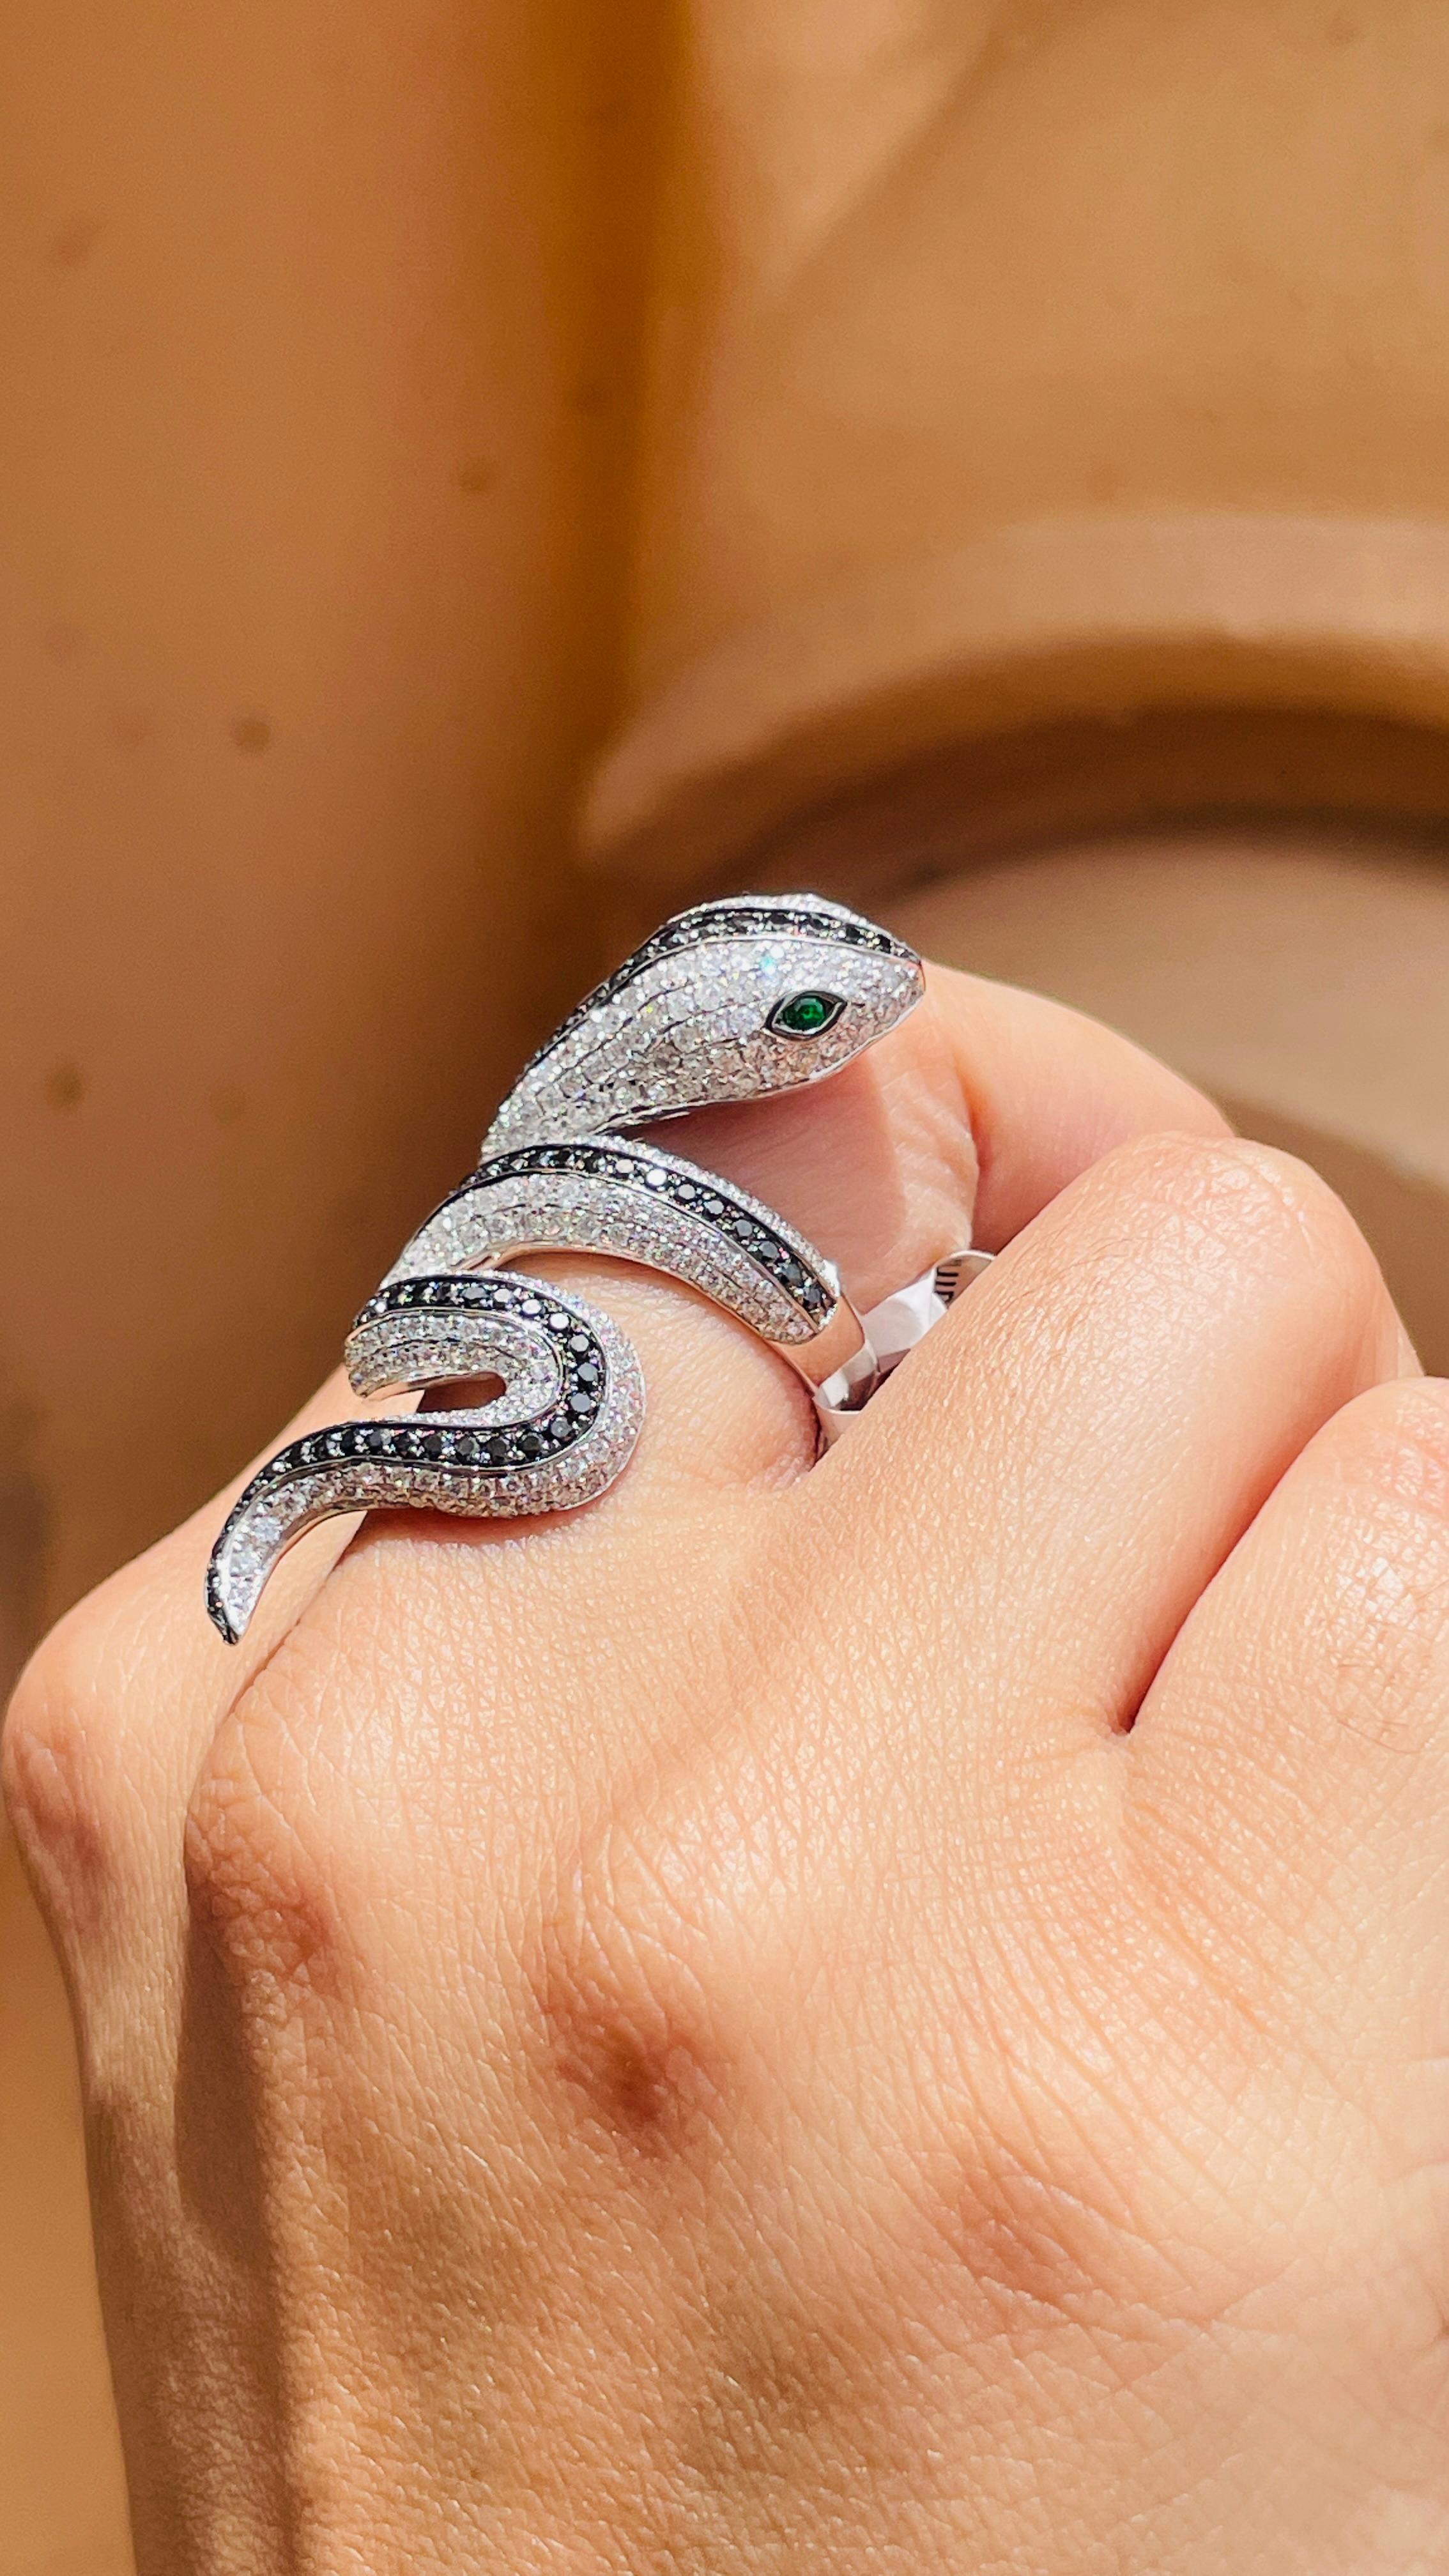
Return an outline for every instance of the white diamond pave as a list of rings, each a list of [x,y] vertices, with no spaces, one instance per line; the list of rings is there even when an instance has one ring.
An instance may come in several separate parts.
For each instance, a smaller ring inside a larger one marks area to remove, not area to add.
[[[388,1277],[391,1282],[435,1271],[495,1266],[545,1248],[606,1254],[661,1270],[695,1287],[768,1341],[787,1346],[811,1340],[831,1317],[840,1294],[835,1271],[797,1232],[752,1196],[658,1150],[632,1141],[589,1138],[572,1148],[542,1148],[488,1160],[419,1230]]]
[[[359,1396],[373,1397],[499,1378],[503,1391],[458,1408],[336,1424],[287,1445],[250,1480],[220,1532],[207,1574],[207,1610],[228,1643],[241,1637],[277,1559],[304,1531],[331,1516],[399,1506],[471,1517],[511,1517],[574,1509],[602,1495],[628,1463],[644,1417],[644,1385],[636,1353],[617,1325],[581,1298],[502,1266],[546,1247],[625,1259],[686,1282],[803,1367],[818,1385],[869,1391],[871,1355],[831,1265],[774,1212],[742,1190],[622,1132],[708,1104],[759,1099],[827,1077],[893,1028],[920,999],[924,979],[914,951],[857,915],[814,896],[732,898],[674,916],[568,1018],[518,1079],[490,1130],[481,1167],[422,1225],[355,1322],[347,1344],[348,1375]]]
[[[419,1384],[497,1374],[505,1377],[504,1395],[477,1406],[330,1426],[290,1444],[269,1460],[240,1495],[216,1543],[208,1573],[208,1608],[229,1643],[242,1635],[270,1572],[284,1550],[324,1518],[378,1507],[409,1507],[476,1517],[515,1517],[577,1507],[608,1490],[631,1454],[643,1422],[644,1389],[636,1354],[616,1325],[581,1299],[512,1278],[427,1280],[438,1301],[424,1304],[417,1288],[378,1292],[348,1339],[349,1366],[360,1393],[387,1393]]]
[[[567,1021],[527,1069],[499,1111],[483,1149],[488,1155],[536,1141],[596,1135],[712,1103],[757,1099],[824,1078],[886,1033],[921,996],[921,969],[913,951],[841,908],[793,898],[701,906],[673,920]],[[814,987],[840,997],[849,1007],[810,1048],[771,1030],[771,1014],[791,992]],[[732,926],[757,916],[761,925],[741,937]]]

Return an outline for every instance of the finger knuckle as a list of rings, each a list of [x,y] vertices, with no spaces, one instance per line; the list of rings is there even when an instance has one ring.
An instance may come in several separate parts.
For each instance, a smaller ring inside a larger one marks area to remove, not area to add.
[[[622,1894],[609,1868],[595,1857],[576,1881],[573,1900],[556,1909],[532,1946],[525,1971],[544,2043],[543,2069],[548,2090],[565,2108],[569,2126],[582,2125],[627,2158],[658,2156],[697,2126],[719,2070],[701,1994],[687,1969],[672,1924],[632,1893]]]
[[[135,1805],[134,1785],[128,1780],[120,1678],[125,1656],[117,1641],[114,1597],[108,1588],[68,1613],[38,1649],[20,1678],[6,1717],[0,1765],[4,1802],[51,1921],[62,1940],[91,1928],[102,1913],[128,1840],[128,1822]]]
[[[1175,1135],[1147,1140],[1129,1151],[1170,1193],[1213,1223],[1272,1245],[1308,1243],[1313,1249],[1358,1247],[1363,1240],[1342,1201],[1313,1166],[1281,1148],[1242,1138]]]
[[[525,1982],[542,2047],[545,2086],[567,2126],[584,2129],[626,2163],[716,2152],[737,2106],[747,2067],[761,2071],[760,2025],[771,1981],[757,1936],[749,1936],[702,1853],[718,1848],[707,1792],[697,1781],[685,1803],[666,1818],[625,1807],[565,1859],[549,1903],[541,1910],[523,1950]]]
[[[1224,1176],[1246,1220],[1268,1239],[1284,1238],[1295,1251],[1301,1249],[1317,1261],[1326,1253],[1358,1275],[1377,1277],[1376,1267],[1360,1230],[1340,1196],[1309,1162],[1279,1147],[1244,1139],[1229,1139],[1208,1148],[1224,1165]]]
[[[1085,2324],[1130,2293],[1150,2315],[1161,2302],[1143,2229],[1080,2141],[1041,2148],[1005,2123],[995,2137],[974,2123],[970,2139],[938,2173],[933,2217],[942,2245],[991,2321],[1015,2328],[1024,2316]]]
[[[1332,1443],[1341,1474],[1358,1487],[1369,1488],[1391,1503],[1406,1505],[1431,1524],[1449,1524],[1449,1381],[1414,1378],[1392,1381],[1365,1392],[1343,1410],[1333,1426]]]
[[[1335,1416],[1308,1453],[1294,1498],[1301,1577],[1286,1586],[1279,1623],[1272,1632],[1284,1675],[1312,1675],[1312,1685],[1297,1702],[1306,1724],[1321,1718],[1325,1686],[1338,1726],[1366,1746],[1404,1756],[1415,1776],[1426,1757],[1437,1767],[1449,1623],[1449,1387],[1438,1381],[1406,1380],[1386,1383],[1358,1396]],[[1313,1600],[1313,1618],[1304,1619],[1305,1598]]]
[[[329,1821],[308,1785],[295,1741],[265,1701],[257,1708],[243,1703],[220,1728],[193,1788],[185,1821],[185,1875],[189,1914],[195,1933],[218,1956],[230,1979],[256,2003],[268,2004],[318,1988],[334,1991],[357,1980],[361,1951],[355,1928],[364,1908],[356,1898],[361,1858],[349,1836]]]
[[[1290,1152],[1249,1140],[1176,1135],[1146,1139],[1112,1159],[1120,1177],[1163,1210],[1185,1257],[1196,1266],[1286,1292],[1297,1307],[1311,1307],[1321,1328],[1341,1338],[1392,1325],[1391,1311],[1376,1260],[1346,1205],[1319,1172]]]
[[[1411,1745],[1423,1738],[1426,1718],[1442,1701],[1445,1640],[1449,1633],[1449,1387],[1438,1381],[1404,1381],[1376,1388],[1345,1409],[1330,1433],[1342,1533],[1336,1547],[1337,1579],[1323,1591],[1320,1632],[1335,1658],[1340,1705],[1361,1723],[1372,1712],[1376,1734]]]

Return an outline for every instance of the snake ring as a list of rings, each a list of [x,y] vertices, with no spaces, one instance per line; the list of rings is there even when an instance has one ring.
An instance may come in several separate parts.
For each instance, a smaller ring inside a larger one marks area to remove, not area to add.
[[[486,1377],[503,1380],[501,1395],[460,1409],[337,1424],[287,1444],[247,1483],[218,1536],[207,1571],[206,1608],[225,1641],[237,1643],[281,1554],[306,1531],[329,1516],[403,1505],[474,1517],[514,1517],[575,1508],[601,1496],[626,1466],[644,1419],[639,1360],[619,1327],[585,1300],[504,1266],[544,1248],[607,1255],[665,1273],[700,1291],[771,1345],[807,1379],[828,1442],[987,1257],[959,1252],[862,1318],[843,1294],[834,1267],[782,1218],[741,1189],[629,1133],[703,1106],[760,1099],[824,1079],[890,1032],[923,997],[922,962],[908,945],[842,906],[808,895],[709,901],[671,918],[564,1020],[509,1091],[484,1142],[479,1166],[417,1231],[350,1329],[345,1364],[357,1395],[382,1398]]]

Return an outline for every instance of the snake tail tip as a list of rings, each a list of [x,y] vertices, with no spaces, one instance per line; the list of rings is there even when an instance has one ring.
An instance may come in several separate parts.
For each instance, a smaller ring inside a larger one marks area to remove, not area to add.
[[[234,1622],[221,1595],[214,1564],[208,1571],[206,1589],[206,1608],[209,1617],[224,1644],[232,1648],[240,1643],[245,1623],[239,1626]]]

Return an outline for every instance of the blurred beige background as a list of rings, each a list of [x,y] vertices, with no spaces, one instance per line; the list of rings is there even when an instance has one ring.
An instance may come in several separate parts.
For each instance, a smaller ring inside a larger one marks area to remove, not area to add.
[[[1449,20],[1431,0],[537,0],[385,0],[197,14],[142,0],[0,0],[0,283],[13,397],[0,424],[3,1115],[8,1258],[0,1269],[0,1661],[237,1467],[330,1361],[341,1327],[420,1209],[471,1157],[493,1100],[568,993],[676,898],[735,882],[812,883],[858,895],[957,961],[1047,987],[1130,1028],[1220,1094],[1246,1126],[1312,1153],[1370,1226],[1428,1357],[1449,1366],[1449,1100],[1440,1034],[1449,950]],[[84,2224],[80,2125],[56,1979],[10,1851],[0,1877],[0,2576],[122,2576],[128,2553]]]

